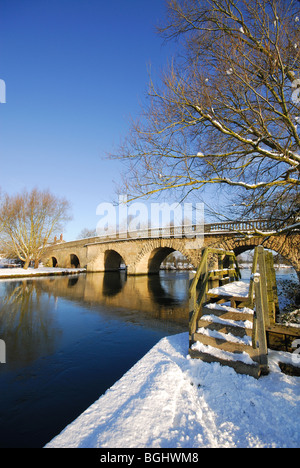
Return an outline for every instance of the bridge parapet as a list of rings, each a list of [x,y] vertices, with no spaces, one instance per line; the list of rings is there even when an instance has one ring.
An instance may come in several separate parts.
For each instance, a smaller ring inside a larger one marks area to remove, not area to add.
[[[262,219],[255,219],[257,220],[237,221],[230,221],[214,223],[202,224],[197,225],[193,224],[164,227],[154,228],[146,228],[142,229],[111,233],[106,233],[90,239],[87,239],[87,243],[111,242],[132,239],[146,239],[169,238],[189,238],[200,237],[203,235],[215,234],[219,232],[224,233],[241,233],[248,234],[255,233],[257,229],[261,231],[273,229],[274,225],[274,220],[272,223],[268,220]]]
[[[221,222],[217,223],[205,224],[205,233],[227,232],[248,233],[255,233],[256,230],[264,231],[267,230],[274,229],[274,221],[270,222],[270,220],[262,219],[258,219],[254,220],[236,221],[231,221]]]

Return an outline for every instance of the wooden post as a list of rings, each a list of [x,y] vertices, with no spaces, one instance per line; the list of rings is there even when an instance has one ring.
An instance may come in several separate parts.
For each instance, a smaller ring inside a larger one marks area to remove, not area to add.
[[[262,297],[263,309],[265,325],[268,327],[270,325],[269,312],[268,301],[267,280],[266,269],[265,256],[265,252],[263,246],[259,246],[257,247],[258,253],[258,261],[260,277],[261,297]]]
[[[256,247],[254,251],[253,264],[252,263],[251,277],[254,277],[255,273],[256,275],[258,256],[258,248]],[[254,281],[250,281],[249,292],[249,307],[252,308],[253,306],[254,287]]]
[[[190,343],[191,341],[191,337],[196,330],[199,311],[201,310],[201,306],[207,290],[208,276],[207,260],[208,254],[208,249],[204,249],[202,252],[202,256],[200,264],[194,277],[189,289],[189,323]],[[200,299],[200,308],[198,302],[198,293],[197,288],[199,281],[201,285],[201,289],[199,293]]]
[[[229,258],[229,270],[233,270],[235,268],[234,261],[234,255],[230,255]],[[230,281],[231,282],[233,282],[235,279],[235,273],[231,273],[231,271],[229,275]]]
[[[239,281],[237,280],[241,279],[241,275],[238,263],[235,255],[234,254],[233,258],[235,266],[236,274],[235,272],[234,280]]]
[[[261,274],[255,274],[253,279],[255,292],[255,298],[256,314],[257,326],[258,350],[258,356],[259,362],[262,368],[263,373],[268,373],[268,360],[267,356],[268,352],[267,347],[267,343],[265,327],[265,322],[264,318],[265,316],[264,311],[264,307],[262,294],[261,281]]]
[[[270,324],[276,323],[275,322],[275,307],[273,289],[273,279],[271,269],[272,268],[271,264],[273,256],[271,252],[266,252],[265,262],[266,266],[267,286],[268,311]]]
[[[277,290],[276,275],[274,265],[274,260],[272,252],[267,252],[266,259],[267,278],[268,286],[269,300],[273,302],[271,305],[269,301],[269,306],[270,323],[274,324],[276,320],[276,314],[279,313],[278,294]]]
[[[223,256],[222,254],[218,254],[218,270],[223,270],[224,266],[223,261]],[[222,272],[218,272],[217,276],[218,276],[217,284],[216,282],[217,287],[222,285],[223,283],[222,278],[223,280],[223,272],[221,271]]]

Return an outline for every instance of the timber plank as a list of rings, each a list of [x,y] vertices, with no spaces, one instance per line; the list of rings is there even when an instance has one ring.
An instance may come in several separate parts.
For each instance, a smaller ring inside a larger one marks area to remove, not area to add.
[[[198,328],[206,328],[210,330],[215,330],[222,333],[230,333],[235,336],[240,337],[248,336],[252,336],[252,328],[248,328],[235,325],[228,324],[224,324],[217,322],[200,319],[198,322]]]
[[[259,365],[255,362],[253,365],[247,364],[241,361],[235,361],[227,360],[217,357],[213,355],[196,350],[190,349],[189,352],[190,356],[193,358],[199,359],[205,362],[210,363],[217,362],[221,365],[230,367],[234,369],[237,373],[249,375],[257,379],[261,376],[261,370]]]
[[[201,333],[195,332],[193,336],[194,341],[199,341],[203,344],[209,346],[228,352],[234,353],[236,352],[240,353],[245,352],[252,358],[257,356],[257,351],[250,345],[234,342],[228,340],[205,335]]]
[[[202,309],[202,315],[208,315],[213,314],[219,317],[226,319],[238,321],[244,321],[246,320],[253,321],[253,314],[251,313],[243,312],[243,310],[242,309],[238,310],[227,310],[224,308],[216,308],[218,307],[213,308],[205,307],[205,305]]]

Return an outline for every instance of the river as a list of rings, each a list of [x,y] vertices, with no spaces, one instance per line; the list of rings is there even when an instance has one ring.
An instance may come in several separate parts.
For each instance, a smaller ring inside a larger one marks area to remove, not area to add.
[[[188,331],[188,286],[191,275],[188,271],[176,272],[161,271],[160,275],[134,277],[128,276],[124,273],[100,273],[28,279],[0,280],[0,338],[6,342],[6,364],[0,364],[0,447],[42,447],[93,403],[164,336]],[[285,278],[296,277],[289,269],[278,273]],[[249,277],[249,270],[242,270],[243,278]]]
[[[55,277],[0,281],[0,338],[6,342],[6,364],[0,364],[0,447],[42,447],[88,407],[158,342],[162,337],[188,330],[188,311],[187,307],[189,272],[163,272],[158,276],[127,277],[122,273],[100,273]]]

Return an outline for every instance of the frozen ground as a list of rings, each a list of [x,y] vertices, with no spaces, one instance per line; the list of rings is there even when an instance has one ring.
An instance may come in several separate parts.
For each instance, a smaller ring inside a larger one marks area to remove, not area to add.
[[[190,359],[188,355],[188,334],[184,333],[163,339],[101,397],[59,435],[47,444],[47,448],[63,447],[92,448],[171,448],[234,447],[238,448],[269,447],[282,447],[295,448],[300,446],[300,378],[288,376],[282,373],[278,365],[278,360],[291,360],[300,365],[299,354],[270,351],[269,356],[270,374],[257,380],[249,376],[236,374],[233,369],[221,366],[217,363],[208,364],[198,360]]]

